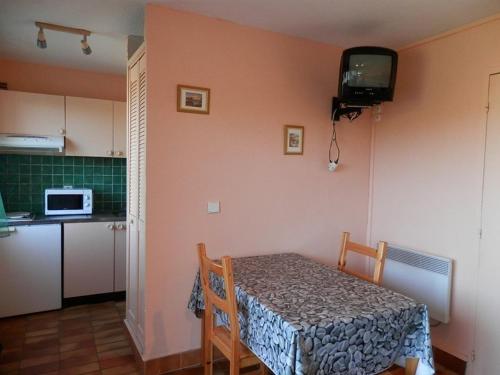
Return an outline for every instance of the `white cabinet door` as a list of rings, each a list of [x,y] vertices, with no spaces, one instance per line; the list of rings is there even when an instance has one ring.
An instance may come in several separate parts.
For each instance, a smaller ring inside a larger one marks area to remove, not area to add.
[[[126,222],[115,222],[115,238],[114,249],[115,251],[114,256],[115,256],[114,260],[115,264],[114,269],[114,292],[122,291],[126,291]]]
[[[9,237],[0,238],[0,318],[4,317],[50,310],[61,308],[61,227],[59,223],[50,225],[39,225],[14,227]]]
[[[113,292],[114,288],[114,227],[113,223],[105,222],[94,222],[90,223],[72,223],[64,224],[64,298]]]
[[[113,155],[116,157],[126,157],[126,133],[127,129],[126,116],[126,103],[114,101],[113,104]]]
[[[108,100],[94,99],[74,97],[66,97],[66,155],[79,156],[89,156],[104,157],[113,155],[113,102]]]
[[[4,90],[0,90],[0,133],[10,133],[40,135],[59,135],[64,134],[65,126],[65,110],[64,97],[62,96],[39,94]]]

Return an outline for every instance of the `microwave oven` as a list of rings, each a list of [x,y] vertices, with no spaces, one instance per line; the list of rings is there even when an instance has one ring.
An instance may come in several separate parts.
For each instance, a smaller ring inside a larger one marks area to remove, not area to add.
[[[92,214],[93,210],[93,195],[91,189],[81,189],[67,188],[55,189],[45,189],[45,215],[67,215],[88,214]]]

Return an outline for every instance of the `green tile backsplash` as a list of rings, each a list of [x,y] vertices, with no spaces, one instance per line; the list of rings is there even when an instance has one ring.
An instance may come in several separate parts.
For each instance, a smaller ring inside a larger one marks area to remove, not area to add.
[[[60,188],[64,186],[72,186],[76,188],[88,188],[93,189],[94,205],[94,212],[112,212],[124,211],[126,206],[126,159],[120,158],[81,157],[61,156],[20,155],[0,155],[0,191],[3,197],[6,211],[27,211],[38,213],[44,213],[44,192],[46,188]]]

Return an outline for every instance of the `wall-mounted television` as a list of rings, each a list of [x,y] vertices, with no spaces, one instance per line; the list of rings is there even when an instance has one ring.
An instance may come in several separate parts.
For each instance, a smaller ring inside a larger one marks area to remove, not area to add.
[[[338,96],[341,101],[352,105],[367,106],[380,103],[386,101],[392,101],[394,93],[398,57],[397,52],[390,49],[379,47],[354,47],[344,51],[342,55],[339,80]]]

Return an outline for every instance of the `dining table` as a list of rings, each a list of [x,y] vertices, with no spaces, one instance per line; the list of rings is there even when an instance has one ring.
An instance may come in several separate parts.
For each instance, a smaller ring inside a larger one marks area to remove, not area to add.
[[[296,253],[281,253],[277,254],[232,258],[235,289],[238,307],[241,341],[276,375],[306,375],[313,374],[364,375],[381,373],[396,363],[402,365],[408,357],[419,357],[418,375],[434,375],[434,368],[428,310],[427,306],[401,294],[342,272],[334,266],[325,264]],[[199,317],[203,317],[204,303],[203,292],[198,271],[195,277],[193,288],[189,299],[188,308]],[[225,298],[223,278],[211,273],[209,282],[214,291],[221,297]],[[229,324],[226,314],[217,311],[217,324]]]

